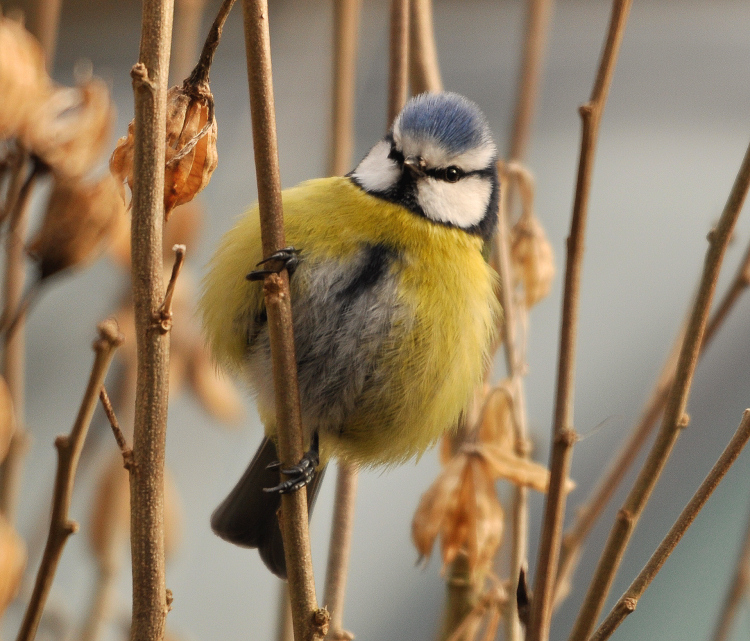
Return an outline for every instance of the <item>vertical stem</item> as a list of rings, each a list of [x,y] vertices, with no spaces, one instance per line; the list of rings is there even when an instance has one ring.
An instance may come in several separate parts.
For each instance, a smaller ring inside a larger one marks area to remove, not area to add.
[[[166,101],[174,0],[143,0],[142,31],[139,61],[132,69],[135,109],[134,178],[132,205],[132,276],[137,346],[137,373],[133,452],[135,465],[130,476],[131,498],[131,543],[133,582],[132,641],[162,641],[169,604],[166,587],[164,547],[164,468],[168,391],[169,335],[158,323],[158,312],[164,296],[162,257],[163,205],[166,125]]]
[[[333,72],[332,139],[329,174],[336,176],[345,174],[350,168],[354,143],[354,110],[356,81],[355,74],[356,70],[358,34],[360,15],[360,0],[334,0],[334,49]]]
[[[47,71],[51,73],[54,65],[54,59],[60,19],[62,0],[35,0],[35,5],[31,32],[39,41],[45,53]]]
[[[517,86],[517,96],[513,119],[512,132],[508,157],[512,160],[521,160],[526,158],[531,128],[535,114],[542,74],[550,23],[554,5],[553,0],[527,0],[526,24],[521,66]]]
[[[25,315],[23,312],[5,335],[2,362],[2,370],[8,386],[15,413],[17,428],[12,437],[9,450],[0,472],[0,510],[12,525],[15,520],[27,439],[25,428]],[[4,295],[3,318],[7,321],[16,315],[22,299],[25,279],[25,246],[30,200],[37,173],[36,167],[32,169],[30,176],[23,178],[28,166],[25,153],[18,165],[8,192],[8,203],[11,208],[9,225],[6,237],[6,265],[4,283]]]
[[[567,254],[555,407],[550,460],[550,481],[545,506],[528,635],[528,641],[547,641],[549,634],[553,596],[566,502],[565,484],[568,477],[576,435],[573,420],[576,335],[586,223],[595,152],[599,126],[630,7],[631,0],[614,0],[608,33],[590,100],[579,109],[582,119],[582,136],[576,189],[570,234],[567,240]]]
[[[409,48],[411,88],[414,95],[425,92],[439,92],[443,90],[434,35],[432,0],[411,0],[410,41]]]
[[[173,40],[172,65],[172,84],[179,83],[189,76],[196,63],[197,55],[199,46],[202,21],[207,0],[175,0],[175,8],[174,31],[177,36]]]
[[[333,517],[324,595],[324,603],[331,613],[331,623],[327,638],[332,641],[342,639],[343,627],[343,612],[354,519],[358,472],[355,466],[340,461],[338,468]]]
[[[263,250],[265,258],[285,246],[272,80],[267,0],[244,0],[243,5],[253,139]],[[303,444],[289,288],[288,272],[266,276],[264,292],[268,321],[276,405],[276,421],[279,456],[284,468],[297,463],[303,455]],[[328,621],[325,611],[318,610],[310,550],[306,492],[298,491],[282,495],[280,523],[284,545],[295,637],[296,641],[307,641],[325,635]]]
[[[281,581],[279,584],[278,603],[279,607],[277,613],[277,641],[294,641],[294,635],[291,609],[288,586],[287,582]]]
[[[409,0],[391,0],[390,11],[390,43],[389,66],[389,82],[387,127],[390,128],[394,120],[404,106],[408,96],[408,66],[409,44]]]
[[[100,637],[102,626],[106,621],[112,606],[117,569],[115,566],[99,566],[96,583],[85,622],[81,631],[79,641],[97,641]]]

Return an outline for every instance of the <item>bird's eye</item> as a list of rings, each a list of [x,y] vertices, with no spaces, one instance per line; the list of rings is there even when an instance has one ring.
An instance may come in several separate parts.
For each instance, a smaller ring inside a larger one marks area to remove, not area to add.
[[[458,181],[461,176],[461,172],[456,166],[451,166],[445,169],[445,179],[447,182],[454,183]]]

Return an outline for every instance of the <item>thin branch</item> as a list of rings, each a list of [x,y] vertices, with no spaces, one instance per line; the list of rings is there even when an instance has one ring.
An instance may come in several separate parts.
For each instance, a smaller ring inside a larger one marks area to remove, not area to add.
[[[443,89],[434,34],[432,0],[411,0],[410,40],[409,48],[411,89],[414,95],[425,92],[441,92]]]
[[[267,0],[243,0],[244,22],[254,151],[264,258],[285,246],[272,80]],[[297,463],[303,455],[303,444],[288,274],[286,270],[265,277],[264,296],[267,310],[276,406],[276,419],[279,456],[284,468]],[[298,491],[282,495],[280,524],[283,537],[295,636],[296,641],[306,641],[325,636],[329,617],[326,611],[318,609],[310,550],[306,492]]]
[[[171,61],[172,72],[171,77],[172,85],[182,80],[189,75],[193,67],[195,58],[197,53],[203,17],[208,0],[175,0],[174,32],[180,36],[173,39]]]
[[[708,475],[683,510],[677,520],[642,570],[590,639],[590,641],[602,641],[608,639],[626,617],[634,611],[639,600],[709,498],[739,455],[750,437],[750,410],[745,410],[742,420],[735,434]]]
[[[47,71],[51,73],[54,64],[54,60],[58,35],[62,0],[35,0],[35,7],[31,32],[39,41],[45,53]]]
[[[175,244],[172,249],[175,253],[175,259],[172,270],[163,301],[159,307],[158,314],[161,330],[165,332],[171,328],[172,324],[172,303],[177,279],[179,275],[185,259],[186,249],[185,245]]]
[[[184,85],[199,88],[208,84],[210,69],[215,53],[220,41],[224,24],[230,12],[235,0],[223,0],[221,7],[210,29],[206,40],[202,49],[200,59],[190,75],[185,81]]]
[[[734,577],[725,598],[721,612],[717,621],[712,641],[727,641],[738,609],[742,606],[745,601],[750,583],[750,520],[748,520],[743,546],[737,561]]]
[[[554,7],[554,0],[527,0],[526,24],[521,66],[518,81],[516,99],[508,157],[512,160],[523,160],[527,154],[529,138],[538,100],[550,23]]]
[[[102,386],[99,396],[104,410],[112,429],[114,436],[123,458],[123,467],[131,472],[134,468],[133,451],[128,445],[125,437],[120,427],[110,400],[105,387]]]
[[[681,431],[690,422],[685,409],[714,291],[725,252],[750,184],[750,149],[749,145],[718,224],[709,234],[709,246],[705,259],[703,272],[680,353],[674,382],[668,397],[660,430],[649,454],[628,496],[619,512],[609,536],[570,637],[571,641],[583,641],[589,637],[596,623],[631,535]]]
[[[164,530],[164,468],[168,396],[169,334],[161,329],[159,312],[164,296],[162,254],[164,207],[164,181],[166,122],[166,98],[174,0],[143,0],[142,27],[139,61],[131,71],[135,101],[134,181],[132,197],[132,275],[137,351],[137,375],[133,446],[134,472],[130,476],[131,514],[131,541],[133,604],[130,638],[134,641],[159,641],[163,638],[169,599],[165,577]]]
[[[99,324],[99,338],[94,342],[95,358],[88,384],[75,422],[69,435],[60,436],[55,440],[58,456],[58,462],[54,490],[51,521],[46,545],[30,601],[17,637],[17,641],[32,641],[35,635],[63,548],[69,535],[77,531],[78,525],[68,519],[68,515],[78,461],[103,382],[115,351],[123,339],[114,320],[109,320]]]
[[[617,488],[636,459],[641,449],[646,442],[662,413],[673,383],[680,349],[688,319],[686,318],[645,407],[638,422],[616,455],[605,474],[597,484],[590,496],[578,510],[574,522],[563,536],[555,600],[556,604],[561,600],[560,587],[572,578],[583,544]],[[733,280],[708,322],[698,357],[703,356],[712,340],[750,283],[750,242]]]
[[[329,632],[326,638],[332,641],[340,641],[352,636],[343,630],[343,611],[354,520],[358,475],[357,467],[340,461],[338,467],[333,516],[324,594],[324,603],[331,613],[331,620]]]
[[[403,107],[408,97],[409,24],[409,0],[391,0],[390,11],[390,38],[389,61],[389,80],[387,126],[389,128]]]
[[[354,144],[354,105],[355,101],[357,48],[361,0],[334,0],[334,26],[333,31],[334,45],[333,70],[332,138],[329,168],[329,174],[336,176],[343,175],[350,169]]]
[[[102,625],[106,620],[110,612],[115,595],[115,583],[117,576],[117,568],[111,567],[99,567],[97,577],[92,596],[92,600],[78,641],[95,641],[99,638]]]
[[[510,256],[510,237],[506,189],[501,190],[498,231],[495,235],[494,244],[494,254],[497,258],[497,268],[500,286],[499,297],[503,311],[501,334],[504,350],[507,370],[511,383],[513,421],[515,442],[514,447],[516,454],[527,459],[529,455],[526,412],[526,403],[523,377],[526,370],[517,344],[516,327],[518,312],[514,290]],[[528,488],[518,486],[514,488],[511,520],[512,530],[510,568],[511,585],[517,580],[527,559],[528,539]],[[506,623],[507,627],[506,638],[510,641],[519,641],[522,637],[521,623],[518,616],[516,599],[510,599]],[[502,184],[507,186],[510,182],[511,175],[504,166],[498,166]]]
[[[0,478],[0,510],[12,525],[15,521],[24,458],[28,439],[25,429],[25,313],[20,313],[25,279],[25,246],[31,196],[40,168],[35,164],[26,178],[23,173],[29,169],[25,154],[17,166],[8,191],[9,223],[6,239],[6,264],[4,282],[3,324],[17,316],[16,322],[3,333],[4,345],[2,360],[2,370],[8,386],[16,418],[17,427],[12,437],[8,454],[3,462]]]
[[[608,33],[591,96],[589,102],[581,106],[582,130],[581,148],[570,235],[567,240],[567,254],[554,420],[550,461],[550,476],[549,489],[546,497],[530,622],[527,638],[531,641],[546,641],[549,635],[552,604],[566,501],[565,485],[567,480],[576,436],[573,425],[573,413],[576,335],[581,274],[588,204],[598,131],[630,7],[631,0],[614,0]]]

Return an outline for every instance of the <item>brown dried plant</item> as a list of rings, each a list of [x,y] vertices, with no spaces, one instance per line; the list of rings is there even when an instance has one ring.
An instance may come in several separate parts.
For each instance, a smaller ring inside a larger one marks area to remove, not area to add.
[[[10,391],[4,377],[0,376],[0,463],[4,460],[9,449],[11,440],[16,428],[16,420]]]
[[[26,545],[21,537],[2,515],[0,515],[0,617],[1,617],[18,592],[26,565],[27,559]]]

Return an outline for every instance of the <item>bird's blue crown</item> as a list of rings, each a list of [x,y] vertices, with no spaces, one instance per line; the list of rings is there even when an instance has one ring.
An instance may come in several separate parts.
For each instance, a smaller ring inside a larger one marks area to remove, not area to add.
[[[414,97],[406,105],[394,124],[394,128],[398,128],[402,136],[407,136],[417,139],[431,139],[452,155],[457,155],[471,149],[493,143],[488,123],[477,105],[459,94],[448,92],[444,93],[424,93]]]

